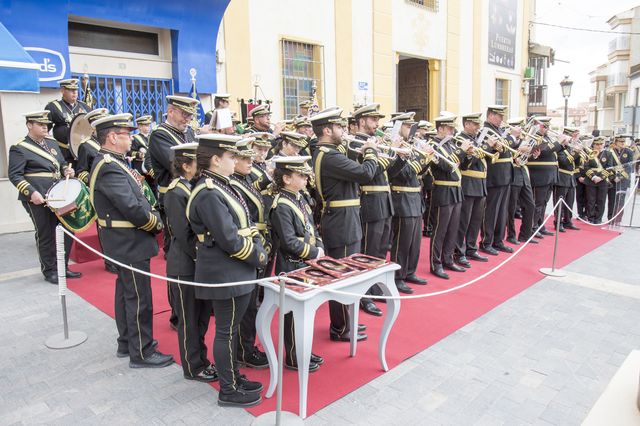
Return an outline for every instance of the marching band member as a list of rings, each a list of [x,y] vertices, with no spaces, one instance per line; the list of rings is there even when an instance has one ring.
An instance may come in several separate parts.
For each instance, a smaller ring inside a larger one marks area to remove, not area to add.
[[[101,241],[105,255],[138,270],[150,272],[150,259],[158,254],[156,234],[162,231],[163,225],[158,213],[150,204],[144,194],[142,184],[128,164],[124,155],[130,150],[131,140],[130,132],[135,129],[131,114],[119,114],[101,118],[93,122],[101,148],[100,152],[94,161],[90,175],[90,188],[91,200],[98,217],[98,225],[101,229]],[[153,307],[150,277],[127,268],[118,266],[115,295],[115,317],[118,330],[118,357],[130,357],[130,368],[155,368],[168,366],[173,363],[173,357],[156,351],[153,336]]]
[[[436,210],[435,215],[434,234],[430,241],[430,265],[431,273],[443,279],[449,279],[449,275],[445,273],[443,267],[458,272],[465,272],[464,268],[455,264],[453,257],[460,220],[460,214],[463,198],[460,167],[466,167],[469,159],[466,153],[472,145],[465,140],[459,148],[449,140],[436,149],[442,156],[459,165],[455,168],[441,158],[434,158],[431,163],[431,169],[434,179],[434,187],[432,197],[433,206]],[[439,144],[446,138],[450,138],[455,130],[456,115],[439,116],[435,121],[437,132],[434,142]]]
[[[138,171],[139,173],[147,178],[147,182],[151,185],[150,180],[154,176],[150,176],[149,173],[153,174],[153,167],[146,168],[150,165],[150,158],[147,154],[149,149],[149,140],[151,129],[151,124],[153,120],[152,115],[144,115],[135,119],[138,131],[133,137],[131,150],[127,155],[132,158],[132,167]]]
[[[224,109],[228,109],[230,103],[229,99],[231,94],[223,93],[217,93],[213,95],[214,109],[210,111],[205,114],[205,132],[216,132],[226,134],[234,134],[234,125],[223,129],[217,129],[218,114],[217,110]]]
[[[275,156],[298,156],[301,150],[308,146],[308,141],[306,135],[294,132],[285,131],[281,132],[276,145],[272,148],[267,157],[269,159]]]
[[[47,206],[45,196],[49,188],[57,181],[63,177],[73,177],[75,173],[72,167],[65,167],[66,162],[55,140],[48,137],[48,127],[51,123],[48,110],[26,113],[25,116],[28,133],[24,138],[9,149],[9,164],[8,176],[10,181],[18,190],[18,197],[34,225],[36,242],[38,251],[41,271],[46,281],[52,284],[58,284],[56,253],[55,228],[60,223],[54,212]],[[65,234],[65,259],[67,264],[72,243],[71,238]],[[79,278],[82,273],[70,271],[67,266],[66,271],[66,278]]]
[[[359,185],[369,182],[374,176],[378,166],[375,144],[366,141],[362,147],[363,161],[361,165],[339,152],[338,148],[342,143],[343,129],[342,108],[331,108],[320,112],[310,119],[315,133],[318,138],[317,148],[314,154],[313,165],[317,192],[322,201],[322,212],[320,226],[326,253],[333,258],[339,259],[356,253],[361,249],[362,231],[360,217]],[[331,321],[330,338],[335,341],[350,341],[349,313],[346,306],[334,301],[329,301],[329,308]],[[357,340],[365,340],[368,336],[357,329]]]
[[[407,283],[426,285],[428,281],[416,275],[420,255],[423,206],[419,176],[426,172],[429,164],[424,156],[419,154],[416,158],[406,162],[399,163],[399,167],[395,167],[388,172],[391,186],[391,196],[393,203],[391,258],[393,262],[398,263],[401,267],[395,274],[395,285],[401,293],[413,294],[413,290]],[[391,121],[401,121],[400,135],[407,143],[411,127],[416,123],[413,119],[415,112],[411,112],[396,115]]]
[[[197,142],[174,145],[170,148],[174,154],[173,165],[173,178],[164,197],[164,205],[167,223],[167,229],[172,239],[166,265],[167,277],[185,281],[194,281],[196,250],[196,236],[187,220],[186,209],[191,193],[191,182],[197,173],[196,158]],[[211,304],[209,300],[196,299],[194,286],[168,282],[169,290],[175,303],[177,320],[178,345],[184,378],[209,383],[218,379],[217,371],[207,357],[207,347],[204,340],[209,324],[211,313]]]
[[[89,184],[89,174],[94,160],[100,150],[100,146],[95,137],[95,129],[92,136],[81,142],[77,154],[78,154],[76,172],[77,170],[77,177],[87,185]],[[105,108],[98,108],[86,113],[85,117],[90,124],[94,121],[105,116],[110,112]]]
[[[61,93],[61,99],[49,102],[44,109],[50,111],[50,118],[51,122],[48,125],[48,130],[53,129],[53,136],[58,143],[58,147],[66,163],[73,163],[74,159],[69,147],[69,139],[70,125],[76,115],[90,111],[88,105],[83,102],[78,100],[78,79],[67,79],[58,81]]]
[[[313,213],[302,192],[307,186],[308,178],[314,172],[306,162],[312,158],[307,156],[283,157],[275,159],[274,181],[278,189],[270,215],[274,238],[274,245],[278,252],[276,259],[275,274],[286,273],[306,266],[305,260],[323,257],[324,253],[322,241],[313,220]],[[293,314],[290,312],[285,315],[284,335],[285,349],[285,367],[296,371],[299,365],[296,358],[295,336]],[[309,372],[317,371],[320,365],[324,362],[323,358],[312,353],[309,365]]]
[[[553,201],[555,205],[561,197],[568,203],[561,206],[561,217],[557,218],[557,209],[554,209],[554,222],[556,230],[560,232],[565,232],[565,229],[580,230],[572,222],[572,209],[575,198],[575,182],[574,175],[578,171],[581,161],[580,151],[576,150],[570,150],[567,146],[563,146],[563,149],[557,152],[558,166],[559,173],[557,182],[554,188]],[[580,130],[570,127],[563,128],[563,134],[571,138],[572,141],[576,141]]]
[[[252,185],[251,180],[252,163],[255,153],[250,145],[256,140],[252,137],[240,140],[236,145],[237,151],[235,169],[229,183],[244,200],[248,208],[251,220],[258,231],[267,255],[271,253],[271,239],[267,225],[267,213],[261,193]],[[259,369],[268,367],[268,361],[265,353],[261,351],[255,346],[256,334],[256,317],[258,309],[258,296],[259,286],[254,286],[249,304],[239,326],[237,361],[240,365]],[[258,277],[268,276],[269,272],[266,267],[259,269]]]
[[[195,281],[214,284],[257,279],[257,270],[266,266],[267,256],[257,231],[251,221],[247,205],[244,200],[229,183],[235,167],[236,144],[242,137],[212,133],[198,135],[197,164],[202,173],[191,194],[186,210],[191,227],[198,238]],[[250,301],[255,284],[214,287],[209,288],[197,287],[195,293],[197,298],[211,301],[215,315],[215,337],[213,345],[214,359],[220,380],[219,405],[249,407],[260,403],[261,397],[259,393],[263,387],[261,383],[249,381],[244,375],[239,374],[236,352],[237,348],[238,328]]]
[[[586,188],[587,208],[587,216],[590,223],[598,224],[601,223],[604,212],[610,173],[607,169],[610,165],[609,156],[603,151],[604,137],[596,137],[593,141],[591,146],[592,152],[584,167],[584,174],[579,178]]]
[[[487,189],[486,185],[487,169],[487,161],[483,155],[477,155],[472,157],[461,170],[461,185],[463,197],[460,215],[460,222],[456,239],[456,247],[454,257],[454,263],[470,269],[471,265],[466,255],[471,259],[485,262],[489,259],[477,253],[478,248],[477,243],[486,204]],[[462,115],[463,129],[459,136],[469,141],[470,144],[474,144],[481,124],[481,112]]]
[[[299,110],[298,117],[309,117],[311,107],[313,106],[313,101],[311,100],[303,100],[298,104]]]
[[[273,129],[271,127],[271,112],[268,104],[262,104],[253,108],[250,113],[251,118],[253,123],[244,133],[263,132],[267,132],[273,134],[274,137],[278,137],[281,131],[283,131],[285,126],[282,122],[277,123]]]
[[[255,154],[250,177],[253,186],[264,195],[267,189],[272,181],[267,167],[266,160],[270,150],[272,148],[275,138],[271,133],[265,132],[256,132],[246,135],[254,138],[251,147]]]
[[[625,146],[625,140],[629,135],[619,134],[614,136],[614,140],[612,145],[608,151],[611,165],[614,167],[610,176],[610,186],[608,190],[608,200],[607,217],[610,221],[623,207],[625,202],[626,192],[630,186],[630,177],[633,172],[634,168],[632,163],[634,155],[633,151]],[[621,222],[623,214],[619,214],[613,222],[615,226]]]
[[[482,229],[482,237],[480,245],[480,251],[495,256],[500,251],[512,254],[513,249],[503,243],[507,223],[508,199],[513,176],[513,165],[511,151],[505,146],[501,146],[500,143],[507,144],[509,143],[505,136],[504,132],[500,127],[507,109],[505,105],[493,105],[488,107],[484,127],[489,129],[493,133],[482,141],[482,149],[491,153],[500,152],[499,156],[495,161],[487,163],[487,192],[486,207]],[[494,144],[494,137],[502,141]]]

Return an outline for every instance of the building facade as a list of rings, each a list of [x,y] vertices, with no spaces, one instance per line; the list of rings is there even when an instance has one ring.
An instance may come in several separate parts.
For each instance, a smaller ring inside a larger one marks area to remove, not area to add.
[[[184,7],[159,5],[149,1],[108,3],[70,1],[47,7],[53,17],[44,28],[19,21],[19,15],[43,6],[45,0],[26,0],[18,6],[7,6],[3,12],[3,23],[41,68],[39,93],[0,93],[0,149],[4,153],[0,170],[0,198],[10,208],[0,211],[0,232],[28,229],[31,224],[17,201],[15,188],[8,182],[6,164],[8,147],[26,133],[21,112],[39,109],[59,96],[55,83],[62,78],[87,76],[98,103],[114,112],[150,113],[159,121],[164,110],[164,95],[171,93],[187,94],[191,86],[191,70],[195,68],[198,92],[206,109],[210,108],[212,92],[231,93],[231,109],[241,113],[241,103],[270,101],[274,122],[296,116],[298,102],[314,96],[320,108],[337,104],[350,112],[355,104],[380,102],[382,112],[415,111],[417,118],[431,120],[445,110],[458,114],[484,110],[488,104],[507,104],[511,116],[527,115],[528,81],[524,75],[529,64],[529,22],[533,15],[534,0],[320,0],[197,0]],[[66,70],[46,71],[54,56],[32,47],[61,52]],[[56,47],[47,46],[46,30]]]

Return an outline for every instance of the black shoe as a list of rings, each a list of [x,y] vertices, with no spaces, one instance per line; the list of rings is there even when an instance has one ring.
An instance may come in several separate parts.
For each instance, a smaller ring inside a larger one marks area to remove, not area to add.
[[[487,247],[481,246],[479,250],[484,253],[485,253],[489,254],[493,256],[497,256],[498,254],[497,250],[495,248],[491,247]]]
[[[238,359],[237,361],[240,365],[251,368],[258,369],[263,369],[269,366],[267,357],[264,352],[260,351],[255,347],[254,350],[244,359]]]
[[[364,312],[374,316],[382,316],[382,312],[375,304],[372,300],[367,298],[363,298],[360,302],[360,307]]]
[[[540,232],[542,235],[547,236],[551,236],[555,235],[554,232],[548,231],[546,229],[542,229]]]
[[[126,349],[122,350],[118,349],[116,353],[116,356],[119,358],[124,358],[129,356],[129,352],[127,347]],[[152,340],[152,347],[154,350],[157,346],[158,344],[158,341],[154,339],[155,340]]]
[[[349,333],[345,333],[341,335],[337,333],[331,332],[330,333],[330,341],[350,342],[350,338]],[[357,341],[364,341],[368,338],[367,334],[359,332],[357,336]]]
[[[414,274],[410,274],[412,275],[407,276],[404,281],[407,282],[419,285],[425,285],[427,284],[427,280],[419,277]]]
[[[532,239],[530,239],[532,240],[528,242],[531,244],[539,244],[539,242],[534,238]],[[519,240],[517,241],[524,243],[528,240],[527,239],[519,238]]]
[[[580,228],[579,228],[572,223],[570,222],[566,224],[564,224],[564,228],[566,229],[575,230],[580,230]]]
[[[76,278],[80,278],[82,275],[82,273],[73,271],[67,269],[66,272],[66,278],[74,279]]]
[[[236,382],[239,388],[247,392],[252,393],[258,393],[263,390],[263,386],[261,382],[255,381],[251,381],[247,379],[246,375],[236,373]]]
[[[322,365],[324,362],[324,360],[321,356],[311,353],[311,356],[310,361],[318,365]]]
[[[285,361],[284,367],[287,369],[291,370],[298,371],[298,367],[297,363],[291,363],[287,361]],[[317,371],[319,369],[319,365],[318,364],[313,362],[314,361],[310,361],[309,366],[309,373]]]
[[[471,251],[466,254],[466,258],[469,259],[478,261],[483,262],[488,262],[488,257],[482,256],[477,253],[477,251]]]
[[[467,259],[465,256],[454,256],[454,262],[459,265],[464,267],[465,268],[471,268],[471,264]]]
[[[507,253],[513,253],[513,248],[506,246],[504,243],[500,242],[502,243],[494,244],[493,247],[495,250]]]
[[[446,269],[457,272],[466,272],[466,269],[453,263],[449,264],[447,263],[443,263],[443,268]]]
[[[259,393],[252,392],[248,392],[242,389],[239,389],[228,393],[219,392],[218,403],[219,406],[234,407],[243,407],[245,408],[254,406],[259,404],[262,399]]]
[[[400,293],[410,294],[414,293],[414,290],[410,287],[402,280],[396,279],[395,282],[397,288]]]
[[[514,237],[509,237],[505,240],[509,243],[515,245],[520,245],[520,242]]]
[[[362,333],[367,330],[365,329],[367,328],[365,324],[358,324],[358,333]]]
[[[194,376],[184,375],[184,379],[209,383],[210,382],[214,382],[219,379],[217,371],[213,365],[209,365],[211,366],[207,367],[202,371]]]
[[[128,366],[131,368],[160,368],[168,366],[174,363],[173,355],[166,355],[156,351],[149,356],[147,356],[144,360],[130,361]]]
[[[105,270],[110,273],[117,274],[118,272],[117,266],[114,264],[105,262]]]
[[[449,279],[449,275],[446,273],[444,271],[442,267],[443,266],[437,266],[435,269],[431,270],[431,273],[436,276],[440,278],[446,279],[448,280]]]
[[[44,280],[52,284],[57,285],[58,283],[58,279],[57,275],[46,275],[48,276],[44,276]]]
[[[566,232],[563,225],[558,226],[560,227],[555,227],[555,229],[562,233]]]
[[[543,239],[545,237],[539,232],[537,232],[534,236],[534,237],[539,239]]]

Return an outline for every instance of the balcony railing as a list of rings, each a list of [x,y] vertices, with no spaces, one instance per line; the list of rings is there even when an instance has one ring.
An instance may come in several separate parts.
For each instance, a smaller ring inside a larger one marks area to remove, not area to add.
[[[531,106],[547,106],[547,85],[537,85],[531,84],[529,89],[529,93],[528,104]]]
[[[627,36],[618,36],[610,41],[609,44],[609,49],[608,53],[610,54],[617,50],[628,50],[630,47],[630,38]]]

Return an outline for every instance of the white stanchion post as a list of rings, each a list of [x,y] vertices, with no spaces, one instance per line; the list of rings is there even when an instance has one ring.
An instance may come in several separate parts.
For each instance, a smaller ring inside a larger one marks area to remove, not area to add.
[[[66,261],[65,256],[64,233],[62,226],[58,225],[56,228],[56,247],[57,263],[58,289],[62,307],[63,325],[63,333],[57,334],[48,338],[44,344],[51,349],[64,349],[78,346],[87,340],[87,336],[84,332],[76,331],[69,331],[68,325],[66,301],[66,292],[67,288],[66,277]]]
[[[542,268],[538,270],[543,274],[548,276],[559,277],[563,277],[567,274],[563,271],[555,268],[556,264],[557,251],[558,247],[559,233],[559,224],[561,223],[562,207],[562,199],[559,199],[557,204],[556,213],[556,228],[554,244],[554,248],[552,260],[552,268]]]
[[[276,411],[267,412],[259,416],[253,421],[252,425],[257,426],[268,425],[272,425],[281,426],[279,425],[293,426],[304,425],[303,421],[300,417],[293,413],[282,410],[283,370],[284,372],[284,337],[285,295],[285,280],[280,277],[279,282],[280,289],[279,296],[278,351],[277,355],[278,363],[278,381],[277,388]]]
[[[638,188],[637,182],[632,188],[633,192],[632,203],[631,214],[629,219],[629,223],[628,227],[632,227],[634,225],[632,225],[634,214],[636,200]],[[640,176],[636,176],[636,181],[640,180]]]

